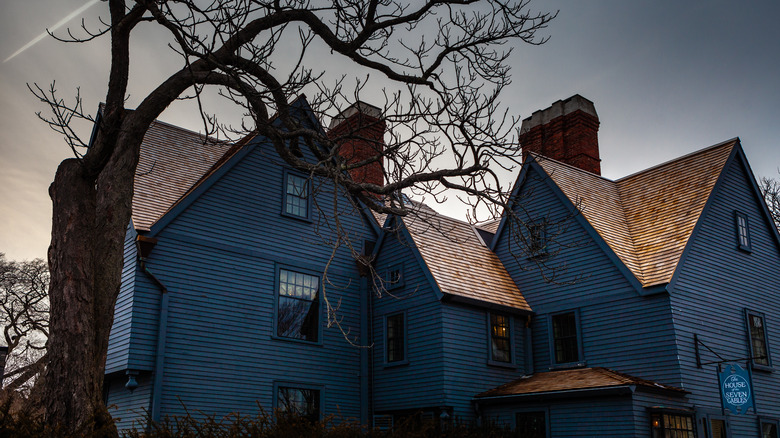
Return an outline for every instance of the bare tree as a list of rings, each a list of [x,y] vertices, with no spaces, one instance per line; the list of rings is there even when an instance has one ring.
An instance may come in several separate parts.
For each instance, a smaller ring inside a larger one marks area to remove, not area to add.
[[[28,393],[38,374],[42,371],[45,360],[45,348],[48,335],[49,306],[47,291],[49,283],[49,274],[45,262],[41,259],[18,262],[6,260],[5,255],[0,252],[0,318],[4,342],[8,349],[4,368],[3,391],[8,394],[18,390]]]
[[[111,63],[105,101],[94,137],[89,144],[78,137],[72,123],[79,119],[89,119],[78,96],[72,105],[61,100],[53,88],[31,87],[36,96],[49,105],[54,115],[43,119],[65,136],[76,157],[61,162],[49,192],[53,202],[52,242],[49,251],[52,314],[45,391],[46,420],[71,430],[88,423],[97,430],[111,421],[100,399],[109,332],[120,283],[124,234],[130,218],[134,176],[141,142],[149,125],[174,101],[189,97],[200,106],[206,134],[239,136],[254,132],[269,139],[282,162],[311,176],[331,181],[333,186],[380,213],[403,215],[413,213],[399,195],[403,189],[438,200],[446,188],[467,196],[473,208],[497,212],[508,204],[507,191],[498,172],[519,163],[519,149],[513,134],[516,120],[508,116],[497,98],[510,79],[507,61],[514,42],[541,44],[546,39],[536,35],[555,15],[531,12],[527,0],[382,0],[316,2],[281,0],[228,0],[194,1],[107,0],[109,17],[104,28],[83,27],[81,37],[68,33],[67,41],[83,42],[106,35],[111,37]],[[304,127],[290,103],[305,92],[317,117],[325,121],[381,83],[390,140],[384,149],[368,159],[350,162],[339,156],[341,139]],[[181,66],[140,101],[133,112],[124,108],[128,85],[130,35],[143,23],[165,27],[170,38],[170,49],[181,58]],[[246,109],[246,129],[222,125],[205,108],[204,90],[216,87],[225,98]],[[385,185],[353,179],[349,171],[384,162]],[[314,54],[330,54],[328,66],[347,65],[344,74],[333,77]],[[350,244],[346,233],[333,247]]]
[[[780,230],[780,181],[767,177],[762,177],[759,182],[759,188],[769,209],[771,215],[778,230]]]

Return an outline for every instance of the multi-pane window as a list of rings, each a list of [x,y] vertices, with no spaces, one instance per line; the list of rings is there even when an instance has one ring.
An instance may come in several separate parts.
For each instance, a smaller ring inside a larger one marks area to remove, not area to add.
[[[516,421],[515,428],[518,435],[524,438],[546,438],[547,434],[546,419],[546,415],[544,411],[536,411],[532,412],[520,412],[516,414]]]
[[[313,421],[318,421],[320,417],[320,390],[286,387],[278,386],[277,403],[277,408],[280,412],[303,417]]]
[[[541,221],[528,224],[528,243],[529,257],[539,257],[547,254],[547,229],[546,222]]]
[[[741,213],[735,213],[738,242],[739,248],[743,250],[749,251],[751,246],[750,239],[749,228],[747,216]]]
[[[491,359],[494,361],[511,363],[511,331],[509,317],[502,315],[494,314],[490,314]]]
[[[309,182],[306,178],[290,173],[286,173],[284,204],[284,213],[291,215],[304,218],[309,218]]]
[[[778,432],[778,421],[762,418],[760,420],[761,438],[780,438],[780,434]]]
[[[695,438],[694,422],[691,415],[667,413],[652,413],[651,418],[652,438],[674,437],[685,438]]]
[[[279,269],[279,288],[277,322],[277,336],[316,342],[318,338],[319,326],[319,277],[285,269]]]
[[[753,363],[758,365],[771,366],[767,344],[767,340],[765,326],[765,320],[763,314],[754,313],[749,311],[746,313],[750,340],[751,355]]]
[[[579,354],[579,346],[578,339],[577,320],[575,312],[570,312],[554,315],[551,317],[552,326],[554,363],[561,364],[576,362],[580,361]]]
[[[384,289],[389,290],[399,288],[403,286],[403,271],[401,265],[397,265],[388,268],[385,272],[384,279]]]
[[[392,316],[388,316],[386,320],[386,358],[388,363],[403,361],[405,358],[405,348],[404,335],[405,331],[404,324],[404,314],[400,313]]]

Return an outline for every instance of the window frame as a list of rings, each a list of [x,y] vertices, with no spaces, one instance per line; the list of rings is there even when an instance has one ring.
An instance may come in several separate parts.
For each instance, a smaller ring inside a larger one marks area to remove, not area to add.
[[[274,284],[274,312],[272,332],[272,338],[278,340],[290,342],[296,342],[309,345],[322,345],[323,341],[323,307],[321,301],[322,281],[320,273],[314,270],[298,266],[279,263],[276,263],[274,273],[275,273]],[[301,339],[279,335],[278,327],[279,321],[279,307],[281,299],[280,286],[281,281],[280,274],[282,270],[316,277],[318,282],[317,295],[317,339],[312,341],[311,340]]]
[[[546,257],[548,254],[548,246],[549,242],[548,233],[548,224],[546,219],[536,220],[525,225],[528,232],[528,259],[534,259]]]
[[[712,421],[722,421],[725,429],[726,434],[726,438],[731,438],[732,436],[729,419],[729,417],[725,415],[709,414],[705,416],[706,420],[706,434],[707,438],[721,438],[719,437],[715,437],[712,425]]]
[[[774,437],[769,438],[780,438],[780,421],[776,418],[772,418],[759,416],[758,420],[759,424],[759,431],[761,438],[764,438],[763,431],[765,425],[774,425],[776,433]]]
[[[527,408],[519,409],[513,411],[514,415],[512,415],[513,429],[516,432],[518,428],[518,415],[522,414],[535,413],[542,413],[544,416],[545,425],[544,423],[545,435],[546,438],[551,436],[550,427],[551,429],[549,408],[545,407],[531,407]]]
[[[274,381],[273,384],[272,407],[275,413],[280,409],[279,402],[279,391],[284,388],[289,389],[312,391],[317,391],[318,397],[317,396],[318,410],[317,422],[318,421],[322,420],[325,408],[325,385],[286,381]]]
[[[734,211],[735,219],[735,225],[738,249],[747,252],[751,252],[752,248],[748,215],[745,214],[739,211]],[[744,222],[744,225],[740,222]]]
[[[487,324],[487,352],[488,364],[494,366],[512,368],[516,368],[515,339],[514,317],[509,314],[498,312],[487,312],[486,318]],[[508,322],[509,338],[509,351],[510,361],[502,361],[494,359],[493,354],[493,330],[492,317],[495,316],[506,318]]]
[[[403,288],[405,286],[405,282],[404,267],[403,263],[394,263],[396,264],[389,265],[383,272],[382,280],[385,290],[389,291]],[[397,281],[391,281],[391,276],[394,271],[398,271],[399,277]]]
[[[772,362],[766,322],[766,317],[764,313],[750,310],[746,308],[745,313],[746,332],[748,343],[748,348],[751,366],[754,369],[765,371],[774,371]],[[754,348],[752,328],[752,317],[754,316],[760,318],[762,325],[763,342],[766,353],[766,364],[758,363],[753,359],[756,355]]]
[[[407,314],[405,310],[404,311],[389,313],[383,317],[384,329],[383,331],[384,335],[384,363],[386,367],[390,367],[408,364],[408,343],[407,320]],[[391,361],[389,357],[389,345],[388,318],[399,317],[399,315],[402,319],[401,340],[403,354],[401,359]]]
[[[284,170],[283,168],[282,189],[281,215],[284,216],[308,222],[311,222],[312,210],[312,180],[302,173],[285,168]],[[304,199],[302,197],[288,193],[287,189],[288,185],[288,180],[291,176],[305,180],[306,184],[306,212],[305,216],[298,215],[287,211],[287,206],[288,196],[294,196],[300,199]]]
[[[655,437],[654,431],[659,428],[661,434],[657,436],[665,436],[664,417],[665,415],[679,417],[686,417],[690,419],[692,428],[684,432],[690,432],[692,438],[698,437],[697,430],[698,423],[697,422],[697,418],[693,412],[670,409],[650,409],[649,412],[650,423],[649,421],[650,431],[650,436]],[[654,426],[654,416],[656,415],[660,416],[661,420],[658,427]],[[706,430],[709,431],[709,420],[708,418]]]
[[[587,366],[584,354],[582,334],[580,310],[577,308],[548,314],[547,321],[549,345],[550,363],[550,369],[580,368]],[[561,362],[557,362],[556,355],[556,342],[554,326],[554,318],[560,316],[567,315],[573,313],[574,319],[576,336],[577,350],[577,358],[575,361]]]

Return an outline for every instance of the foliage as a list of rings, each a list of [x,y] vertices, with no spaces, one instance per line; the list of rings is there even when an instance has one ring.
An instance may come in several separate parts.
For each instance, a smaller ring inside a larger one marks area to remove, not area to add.
[[[4,342],[8,349],[4,375],[4,391],[11,391],[19,389],[26,393],[42,368],[48,332],[49,308],[48,295],[49,273],[45,262],[40,259],[19,262],[6,260],[5,255],[0,252],[0,321]]]
[[[762,177],[759,182],[759,188],[769,209],[769,211],[775,224],[780,232],[780,181],[766,177]]]
[[[502,438],[517,437],[516,433],[505,427],[493,424],[477,425],[470,423],[457,423],[442,427],[434,421],[420,421],[413,417],[398,423],[393,429],[385,431],[369,428],[353,421],[331,416],[317,422],[312,422],[303,417],[285,415],[278,413],[275,417],[262,410],[255,418],[233,414],[220,418],[212,416],[194,416],[188,413],[184,416],[167,418],[161,422],[153,424],[148,431],[134,429],[126,433],[126,438],[236,438],[240,437],[265,438],[292,438],[309,437],[332,438],[432,438],[436,437],[455,438]]]

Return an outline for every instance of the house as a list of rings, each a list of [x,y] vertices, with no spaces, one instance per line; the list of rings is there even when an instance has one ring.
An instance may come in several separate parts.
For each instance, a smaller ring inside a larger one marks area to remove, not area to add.
[[[106,367],[106,400],[121,429],[185,412],[224,415],[231,412],[254,413],[258,408],[292,410],[314,418],[332,414],[387,428],[403,416],[502,422],[535,437],[603,436],[778,437],[780,378],[775,369],[780,349],[780,241],[738,139],[730,140],[614,181],[600,176],[598,117],[591,101],[577,95],[536,112],[522,123],[525,160],[512,192],[512,204],[497,221],[476,226],[441,215],[428,206],[404,199],[417,213],[406,217],[376,215],[326,182],[287,169],[261,137],[251,138],[232,146],[159,122],[145,136],[137,175],[132,224],[128,227],[123,285],[117,305]],[[334,120],[328,130],[332,138],[344,138],[347,159],[359,161],[381,145],[384,128],[378,109],[359,102]],[[333,239],[333,217],[349,230],[351,247],[322,245],[323,239]],[[312,129],[322,129],[303,97],[296,102],[298,117]],[[381,183],[381,163],[351,176]],[[355,256],[370,256],[375,275],[368,275]]]

